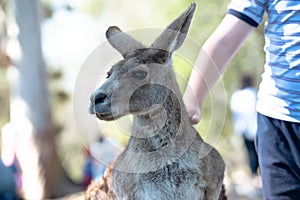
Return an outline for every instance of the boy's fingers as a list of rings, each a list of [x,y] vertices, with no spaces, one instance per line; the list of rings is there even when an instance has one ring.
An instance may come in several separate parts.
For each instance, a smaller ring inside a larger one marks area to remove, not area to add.
[[[193,125],[194,123],[194,125],[199,123],[201,118],[202,117],[198,114],[194,114],[194,116],[193,114],[191,118],[190,116],[190,120]]]

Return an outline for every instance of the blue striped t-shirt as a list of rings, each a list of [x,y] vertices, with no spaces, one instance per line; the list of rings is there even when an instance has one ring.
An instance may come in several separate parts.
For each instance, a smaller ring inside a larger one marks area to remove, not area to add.
[[[267,15],[267,20],[265,24],[265,45],[264,49],[266,54],[266,62],[262,76],[262,81],[260,85],[258,94],[257,111],[262,114],[270,117],[282,120],[294,122],[300,122],[300,0],[233,0],[230,4],[228,13],[234,15],[252,26],[257,27],[262,21],[265,12]]]

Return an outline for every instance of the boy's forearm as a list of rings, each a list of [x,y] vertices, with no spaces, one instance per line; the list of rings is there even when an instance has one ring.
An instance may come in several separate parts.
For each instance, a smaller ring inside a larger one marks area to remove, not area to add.
[[[227,15],[216,30],[205,43],[202,48],[199,54],[197,59],[193,70],[189,80],[189,86],[192,92],[196,95],[198,103],[201,107],[204,100],[209,91],[217,81],[223,73],[224,69],[227,64],[235,54],[239,48],[243,43],[249,34],[254,28],[235,17],[231,15]]]

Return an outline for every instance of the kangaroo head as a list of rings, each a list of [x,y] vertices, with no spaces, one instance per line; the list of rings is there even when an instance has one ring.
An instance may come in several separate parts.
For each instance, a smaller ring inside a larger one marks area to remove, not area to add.
[[[95,115],[102,120],[113,120],[128,114],[147,114],[155,105],[160,104],[165,100],[166,94],[171,91],[177,91],[177,85],[172,67],[171,60],[172,53],[182,45],[187,34],[196,5],[193,3],[187,10],[170,24],[153,43],[149,48],[145,46],[130,36],[123,32],[117,27],[114,26],[109,28],[105,34],[109,42],[116,50],[122,54],[123,59],[111,67],[108,73],[107,78],[103,85],[92,94],[91,98],[90,113]]]

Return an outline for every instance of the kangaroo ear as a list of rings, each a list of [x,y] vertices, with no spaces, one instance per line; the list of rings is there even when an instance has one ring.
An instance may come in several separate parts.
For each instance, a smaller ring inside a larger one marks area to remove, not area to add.
[[[123,32],[117,27],[116,26],[112,26],[110,27],[109,27],[106,33],[106,37],[111,45],[118,51],[122,54],[124,58],[131,52],[134,50],[138,49],[145,48],[145,46],[130,36]]]
[[[196,4],[192,3],[190,7],[182,14],[169,25],[163,32],[154,42],[154,43],[150,46],[154,48],[166,50],[172,53],[173,52],[179,48],[183,43],[187,35],[188,30],[190,26],[193,15],[195,10]]]

